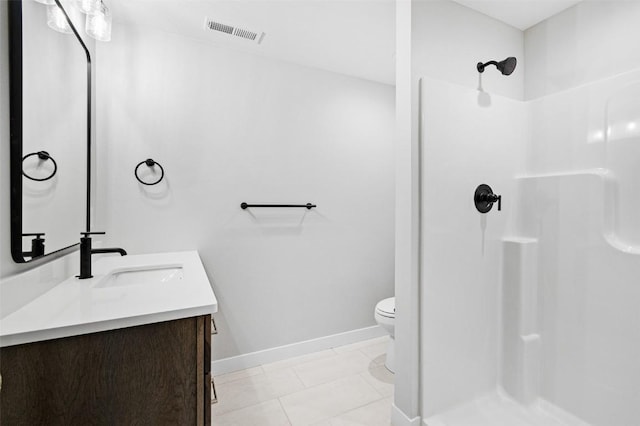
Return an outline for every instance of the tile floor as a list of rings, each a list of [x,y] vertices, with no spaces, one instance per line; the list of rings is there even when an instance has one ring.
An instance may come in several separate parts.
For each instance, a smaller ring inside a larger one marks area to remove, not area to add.
[[[393,389],[393,375],[384,366],[388,337],[378,338],[285,360],[215,377],[219,403],[212,405],[212,425],[220,426],[389,426]]]

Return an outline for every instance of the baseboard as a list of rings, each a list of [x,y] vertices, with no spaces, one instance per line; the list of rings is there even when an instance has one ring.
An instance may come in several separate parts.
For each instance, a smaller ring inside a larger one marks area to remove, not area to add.
[[[384,336],[386,333],[382,328],[377,325],[347,332],[331,335],[287,345],[236,356],[218,360],[212,361],[212,371],[214,375],[218,375],[249,368],[293,357],[304,355],[315,352],[378,337]]]
[[[413,418],[409,418],[406,414],[393,403],[392,405],[391,422],[393,426],[420,426],[420,422],[421,418],[418,416]]]

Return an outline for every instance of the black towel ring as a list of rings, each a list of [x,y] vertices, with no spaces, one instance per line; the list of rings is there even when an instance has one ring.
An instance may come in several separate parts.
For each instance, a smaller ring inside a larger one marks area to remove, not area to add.
[[[138,164],[135,169],[134,173],[136,178],[141,184],[149,186],[155,185],[162,181],[164,177],[164,170],[161,164],[156,162],[152,159],[148,159],[138,163]],[[152,167],[156,165],[160,167],[161,172],[161,176],[160,177],[157,181],[149,183],[147,182],[142,181],[138,175],[138,171],[139,167],[145,163],[148,167]]]
[[[37,155],[40,160],[44,161],[51,160],[54,166],[54,169],[50,176],[43,178],[35,178],[28,175],[22,168],[22,175],[31,180],[36,181],[46,181],[54,177],[57,171],[57,164],[55,160],[50,156],[48,152],[44,151],[38,151],[25,155],[22,160],[23,162],[29,157]]]

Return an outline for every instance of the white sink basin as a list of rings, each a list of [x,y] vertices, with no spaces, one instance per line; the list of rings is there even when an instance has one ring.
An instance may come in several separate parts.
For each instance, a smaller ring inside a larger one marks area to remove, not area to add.
[[[93,266],[94,278],[83,280],[71,276],[10,314],[0,319],[0,347],[15,345],[155,323],[212,314],[217,311],[217,301],[197,251],[177,252],[120,256],[105,256],[98,259]]]
[[[181,281],[184,277],[184,273],[182,265],[156,265],[147,267],[142,266],[138,267],[124,268],[114,269],[98,282],[94,287],[99,288],[115,287],[137,285],[153,285],[172,284]]]

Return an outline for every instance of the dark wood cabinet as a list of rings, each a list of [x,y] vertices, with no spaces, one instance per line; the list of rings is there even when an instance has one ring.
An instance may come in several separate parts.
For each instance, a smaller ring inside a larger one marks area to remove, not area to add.
[[[207,315],[46,341],[8,347],[0,349],[0,369],[2,376],[2,387],[0,391],[0,424],[4,426],[25,425],[31,426],[40,425],[210,425],[211,335],[210,326],[211,316]]]

